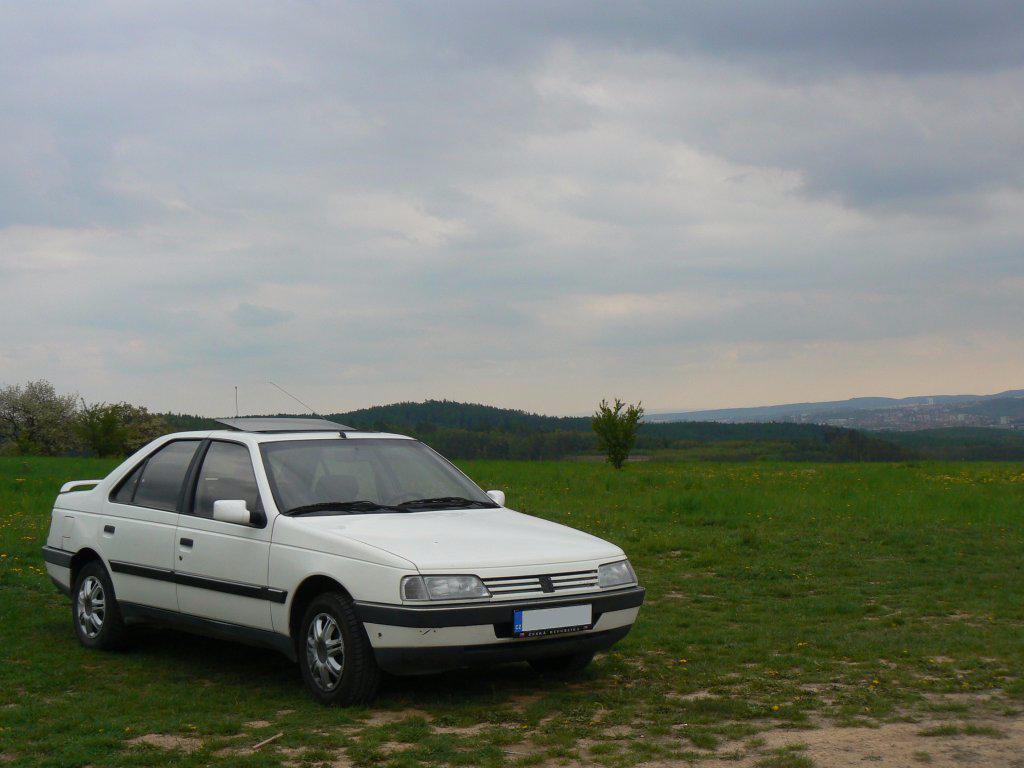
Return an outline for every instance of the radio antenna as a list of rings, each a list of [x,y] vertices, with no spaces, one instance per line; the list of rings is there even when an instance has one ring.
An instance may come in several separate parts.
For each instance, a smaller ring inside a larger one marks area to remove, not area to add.
[[[235,404],[235,416],[237,419],[238,415],[238,386],[236,385],[234,386]]]
[[[267,382],[279,390],[286,395],[300,404],[315,415],[322,418],[322,415],[310,406],[295,396],[290,393],[282,387],[272,381],[268,380]]]

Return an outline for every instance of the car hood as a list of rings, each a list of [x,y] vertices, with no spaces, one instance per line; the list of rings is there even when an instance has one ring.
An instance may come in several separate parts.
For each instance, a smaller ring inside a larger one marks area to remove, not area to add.
[[[575,529],[503,508],[491,509],[436,511],[295,518],[315,529],[329,539],[340,536],[386,551],[413,563],[419,569],[429,571],[551,564],[620,557],[623,550],[603,540]]]

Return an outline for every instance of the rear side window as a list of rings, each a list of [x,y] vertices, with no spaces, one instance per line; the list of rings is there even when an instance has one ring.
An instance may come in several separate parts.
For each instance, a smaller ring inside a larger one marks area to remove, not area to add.
[[[204,458],[196,488],[194,514],[199,517],[212,518],[214,502],[218,500],[244,500],[251,513],[260,510],[259,495],[249,450],[244,446],[236,443],[212,442]]]
[[[142,469],[142,474],[135,490],[132,504],[175,512],[184,480],[199,442],[195,440],[183,440],[170,443],[148,458]]]
[[[133,503],[134,494],[145,463],[144,462],[134,469],[126,479],[122,481],[118,489],[112,498],[112,501],[124,504],[129,504]]]

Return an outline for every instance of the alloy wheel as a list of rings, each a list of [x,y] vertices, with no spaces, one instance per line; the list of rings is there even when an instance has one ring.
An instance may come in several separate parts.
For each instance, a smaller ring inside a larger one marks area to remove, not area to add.
[[[88,576],[83,580],[77,596],[77,609],[76,613],[79,626],[86,637],[93,639],[101,632],[106,611],[105,600],[105,593],[101,581],[94,576]]]
[[[323,691],[332,691],[339,684],[344,668],[344,642],[339,625],[333,616],[326,613],[318,613],[309,624],[306,644],[307,660],[313,679]]]

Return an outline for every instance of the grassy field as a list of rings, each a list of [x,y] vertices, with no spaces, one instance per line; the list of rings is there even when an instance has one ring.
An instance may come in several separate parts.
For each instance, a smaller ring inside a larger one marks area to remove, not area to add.
[[[525,666],[388,681],[375,709],[324,710],[307,699],[296,668],[276,654],[174,633],[147,631],[126,654],[89,653],[74,641],[68,601],[56,593],[43,571],[40,553],[56,488],[65,479],[102,476],[113,463],[94,460],[1,458],[0,468],[0,763],[55,766],[232,765],[479,766],[640,763],[790,766],[845,764],[835,749],[845,739],[880,764],[983,762],[1008,765],[1021,746],[1024,699],[1024,473],[1018,464],[817,465],[637,463],[618,473],[593,463],[468,462],[462,466],[484,487],[507,489],[510,506],[595,533],[625,547],[648,591],[649,599],[631,636],[569,685],[537,677]],[[250,747],[280,732],[283,736],[257,751]]]

